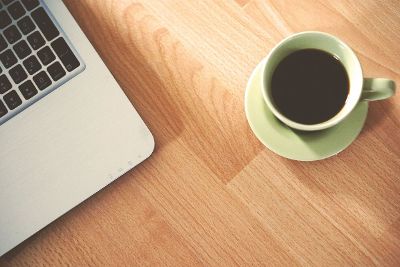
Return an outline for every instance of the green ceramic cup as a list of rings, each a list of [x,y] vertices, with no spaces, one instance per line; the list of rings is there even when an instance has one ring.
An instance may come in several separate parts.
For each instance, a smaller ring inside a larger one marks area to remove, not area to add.
[[[283,40],[270,52],[265,61],[263,68],[262,91],[265,102],[274,115],[281,121],[292,128],[304,131],[311,131],[322,130],[334,126],[344,120],[353,110],[360,101],[369,101],[380,100],[388,98],[395,94],[395,82],[391,80],[382,78],[363,78],[362,68],[356,55],[349,46],[339,39],[331,35],[320,32],[302,32],[293,35]],[[271,81],[273,73],[278,64],[287,56],[295,51],[309,48],[323,50],[337,57],[346,69],[350,82],[349,94],[342,110],[329,120],[321,123],[310,125],[298,123],[291,120],[278,111],[274,104],[271,94]]]

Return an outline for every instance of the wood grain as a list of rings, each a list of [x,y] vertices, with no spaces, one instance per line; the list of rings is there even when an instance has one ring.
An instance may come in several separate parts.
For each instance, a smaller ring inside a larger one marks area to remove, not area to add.
[[[303,266],[400,266],[400,94],[388,100],[371,104],[366,125],[360,137],[346,150],[335,157],[319,162],[302,163],[283,159],[262,146],[249,129],[243,110],[244,90],[250,73],[257,64],[279,40],[295,32],[306,30],[317,30],[333,33],[350,44],[359,56],[366,76],[391,78],[400,82],[400,2],[396,0],[379,1],[267,0],[167,0],[65,0],[66,4],[156,137],[157,149],[151,158],[1,258],[0,266],[100,266],[105,265],[230,266],[234,265]]]

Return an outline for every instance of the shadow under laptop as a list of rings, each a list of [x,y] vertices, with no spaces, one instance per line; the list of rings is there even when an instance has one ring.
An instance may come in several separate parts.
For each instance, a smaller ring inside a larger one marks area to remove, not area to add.
[[[114,76],[131,102],[135,107],[151,131],[156,141],[156,149],[160,148],[168,143],[172,140],[176,139],[183,130],[182,114],[170,91],[165,86],[158,73],[148,64],[146,59],[133,42],[126,48],[126,52],[121,56],[119,51],[115,51],[112,55],[99,51],[100,55],[109,67]],[[115,57],[120,57],[118,61],[115,60]]]
[[[86,8],[77,7],[80,5],[69,4],[67,0],[65,3],[99,54],[102,59],[110,70],[127,96],[147,125],[154,136],[156,143],[156,151],[178,137],[183,130],[182,111],[179,107],[178,98],[174,96],[170,83],[167,87],[161,77],[167,74],[168,70],[163,67],[165,63],[159,65],[153,60],[156,58],[162,58],[162,48],[159,43],[145,39],[135,30],[141,30],[134,27],[127,27],[127,25],[116,25],[111,16],[107,12],[107,8],[90,11],[90,5],[86,3],[82,3]],[[154,33],[154,38],[162,38],[163,33],[162,30]],[[90,30],[94,25],[98,25],[96,31]],[[105,47],[104,42],[110,43]],[[161,53],[158,55],[153,55],[156,53]],[[135,25],[137,22],[131,22]]]

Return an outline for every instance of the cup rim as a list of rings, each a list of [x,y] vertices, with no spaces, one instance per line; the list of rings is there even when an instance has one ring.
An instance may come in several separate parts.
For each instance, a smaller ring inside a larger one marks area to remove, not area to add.
[[[314,131],[326,129],[331,127],[339,123],[349,115],[355,107],[360,100],[362,92],[362,82],[359,89],[355,93],[351,86],[349,90],[353,90],[352,94],[357,94],[355,97],[356,101],[349,103],[346,102],[342,110],[343,110],[345,106],[350,106],[347,108],[347,112],[343,113],[339,116],[337,116],[339,113],[330,119],[326,121],[316,124],[304,124],[296,122],[288,118],[278,111],[270,99],[267,92],[267,86],[266,71],[268,67],[269,60],[274,53],[284,45],[288,42],[301,36],[306,35],[321,35],[332,39],[347,50],[351,54],[352,62],[358,70],[361,76],[361,79],[363,79],[363,74],[362,70],[361,65],[358,58],[352,49],[345,43],[337,37],[327,33],[318,31],[305,31],[290,35],[279,42],[269,53],[264,60],[265,61],[263,67],[262,72],[263,76],[262,81],[262,93],[264,100],[269,108],[275,116],[285,124],[292,128],[305,131]],[[346,71],[349,77],[349,81],[351,85],[351,80],[356,79],[350,75],[346,67]]]

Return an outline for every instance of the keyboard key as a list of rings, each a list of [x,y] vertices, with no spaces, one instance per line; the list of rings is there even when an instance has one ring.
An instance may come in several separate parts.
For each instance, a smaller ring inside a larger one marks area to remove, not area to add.
[[[53,61],[54,61],[56,57],[49,47],[46,46],[37,52],[37,56],[38,56],[43,65],[47,65]]]
[[[31,56],[27,58],[27,59],[23,61],[23,64],[30,75],[34,74],[35,73],[41,69],[41,65],[38,60],[34,55]]]
[[[6,107],[2,101],[0,99],[0,118],[4,116],[8,113],[8,111]]]
[[[60,79],[67,74],[59,62],[55,62],[47,68],[47,70],[50,75],[54,81],[56,81]]]
[[[26,42],[25,40],[21,40],[21,41],[14,45],[13,50],[14,48],[14,51],[17,55],[19,59],[22,59],[28,56],[32,51],[29,46]]]
[[[5,74],[4,74],[0,76],[0,94],[4,94],[5,93],[12,88],[12,84],[11,83]]]
[[[30,11],[39,5],[39,1],[37,0],[22,0],[22,2],[27,10]]]
[[[42,71],[33,77],[33,79],[36,85],[41,91],[45,89],[49,86],[50,86],[52,82],[50,79],[50,78],[45,71]]]
[[[0,28],[2,29],[9,25],[12,21],[10,17],[7,13],[7,12],[3,10],[3,11],[0,12]]]
[[[1,52],[8,47],[8,45],[6,41],[2,35],[0,35],[0,52]]]
[[[7,8],[12,17],[16,20],[23,16],[26,12],[24,8],[20,2],[16,2],[12,4]]]
[[[32,20],[29,16],[25,16],[25,17],[18,21],[17,24],[19,28],[24,35],[26,35],[33,31],[34,30],[36,26],[34,24]]]
[[[12,53],[11,49],[9,49],[0,54],[0,60],[4,66],[5,68],[9,68],[15,64],[17,63],[17,59],[13,52]]]
[[[16,84],[18,84],[25,80],[27,78],[27,74],[21,65],[18,65],[10,69],[9,73],[11,77]]]
[[[4,35],[10,44],[12,44],[19,40],[22,36],[21,34],[15,25],[12,25],[3,32]]]
[[[41,35],[38,31],[35,31],[35,32],[28,36],[27,39],[29,43],[34,50],[36,50],[43,46],[45,43],[45,41]]]
[[[31,13],[31,15],[33,19],[36,23],[47,40],[50,41],[59,35],[59,31],[58,30],[48,15],[42,7],[35,10]]]
[[[62,37],[60,37],[52,43],[52,47],[57,55],[61,60],[64,66],[69,72],[77,68],[80,64],[79,60],[77,59],[72,51],[68,45]]]
[[[38,93],[38,91],[32,82],[33,81],[28,80],[19,86],[19,89],[22,94],[26,100],[30,99],[31,98]]]
[[[15,90],[12,91],[8,93],[4,96],[4,100],[9,109],[12,110],[16,108],[20,105],[22,104],[22,102],[21,98],[20,98]]]

